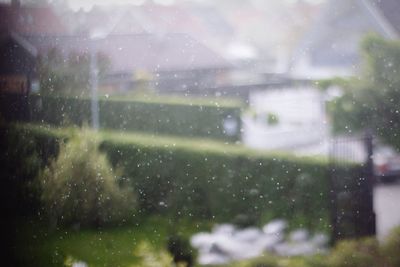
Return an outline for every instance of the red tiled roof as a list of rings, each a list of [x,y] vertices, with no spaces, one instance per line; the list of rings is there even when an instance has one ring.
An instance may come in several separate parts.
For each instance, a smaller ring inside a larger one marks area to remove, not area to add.
[[[62,24],[58,18],[54,13],[50,7],[24,7],[26,6],[15,7],[1,3],[0,8],[0,32],[8,32],[12,31],[22,35],[41,34],[41,35],[58,34],[66,34],[66,28]]]

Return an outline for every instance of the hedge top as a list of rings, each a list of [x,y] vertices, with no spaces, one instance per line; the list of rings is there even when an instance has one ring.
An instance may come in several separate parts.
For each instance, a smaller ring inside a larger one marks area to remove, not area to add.
[[[188,97],[184,97],[179,95],[158,95],[151,94],[147,95],[137,95],[133,96],[115,95],[112,96],[104,95],[99,96],[99,100],[102,101],[130,102],[135,103],[144,103],[164,105],[171,105],[194,106],[214,107],[219,108],[243,108],[243,103],[239,99],[229,98],[222,98],[196,97],[192,96]],[[84,97],[62,96],[62,98],[67,99],[75,99],[90,100],[90,97]],[[58,98],[61,96],[44,95],[45,97],[54,98]],[[41,96],[38,94],[34,96]]]
[[[148,147],[157,148],[164,150],[167,149],[171,151],[180,150],[190,151],[194,153],[224,155],[234,157],[243,157],[255,160],[259,160],[261,165],[263,161],[269,161],[286,162],[290,161],[300,163],[320,166],[329,163],[326,157],[297,156],[282,152],[275,151],[269,152],[256,150],[248,148],[238,143],[234,144],[226,142],[202,138],[186,138],[163,135],[152,135],[134,132],[127,132],[104,130],[105,131],[91,132],[94,138],[100,138],[100,142],[106,142],[118,145],[131,145],[139,149]],[[18,127],[27,130],[49,135],[53,135],[62,138],[67,138],[73,134],[77,127],[59,128],[48,125],[24,124],[19,124]]]

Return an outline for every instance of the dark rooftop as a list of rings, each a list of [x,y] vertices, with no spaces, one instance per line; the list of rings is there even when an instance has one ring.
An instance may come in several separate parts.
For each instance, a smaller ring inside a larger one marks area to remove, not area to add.
[[[14,5],[0,4],[0,33],[9,32],[15,32],[22,35],[27,34],[40,34],[44,35],[55,34],[66,34],[66,28],[62,24],[51,8],[47,6],[41,7],[19,6]]]

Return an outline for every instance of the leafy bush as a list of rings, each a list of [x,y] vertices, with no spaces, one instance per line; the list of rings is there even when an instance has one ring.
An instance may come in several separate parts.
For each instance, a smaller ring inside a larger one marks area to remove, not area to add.
[[[133,192],[126,185],[120,186],[119,183],[124,183],[124,181],[118,180],[113,169],[108,162],[106,156],[98,151],[98,142],[86,130],[79,134],[75,134],[66,144],[60,142],[60,151],[58,157],[47,166],[41,174],[39,178],[42,190],[41,198],[44,205],[45,212],[49,214],[51,220],[56,224],[68,225],[77,224],[83,226],[98,226],[111,223],[122,222],[129,218],[132,214],[135,207],[135,201]]]
[[[400,226],[391,232],[387,239],[380,243],[372,237],[355,240],[345,240],[338,243],[329,255],[327,255],[325,261],[320,261],[320,265],[311,265],[313,266],[336,267],[346,267],[350,266],[354,267],[373,266],[380,266],[395,267],[400,266],[400,258],[399,254],[400,250]]]
[[[140,266],[145,267],[167,267],[171,266],[173,258],[165,251],[163,250],[156,250],[147,242],[142,241],[135,250],[136,257],[137,256],[141,258],[141,262]]]
[[[379,248],[376,239],[372,238],[366,238],[359,240],[347,240],[339,242],[332,253],[328,258],[326,266],[339,267],[345,267],[350,266],[355,267],[376,266],[380,266],[379,261],[380,261]]]
[[[400,226],[391,232],[387,239],[380,243],[373,237],[366,238],[355,240],[344,240],[338,243],[329,254],[324,257],[312,257],[309,261],[309,266],[312,267],[359,267],[369,266],[384,267],[395,267],[400,266],[400,258],[399,254],[400,250]]]

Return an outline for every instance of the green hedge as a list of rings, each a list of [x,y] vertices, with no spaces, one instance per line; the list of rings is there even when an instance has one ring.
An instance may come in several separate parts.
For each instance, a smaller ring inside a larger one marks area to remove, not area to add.
[[[166,207],[181,216],[190,217],[216,218],[220,221],[237,219],[244,215],[251,222],[256,222],[262,218],[269,219],[277,217],[282,217],[313,227],[320,223],[320,219],[327,219],[328,201],[327,197],[328,187],[325,165],[314,161],[301,160],[290,158],[268,156],[253,154],[244,150],[235,153],[229,149],[224,150],[212,149],[192,149],[188,147],[154,146],[137,142],[124,143],[116,139],[104,140],[102,147],[108,154],[112,162],[123,166],[128,177],[132,177],[133,186],[138,190],[143,209],[147,211],[162,211]]]
[[[150,132],[156,134],[162,134],[195,137],[203,137],[212,138],[230,141],[236,141],[240,140],[240,122],[241,106],[236,103],[226,103],[220,104],[216,102],[194,100],[181,98],[170,102],[167,97],[164,102],[159,97],[156,101],[144,100],[107,99],[103,98],[99,100],[100,127],[104,129],[114,129],[130,131]],[[81,125],[85,122],[91,122],[91,103],[90,99],[60,97],[52,97],[30,96],[31,120],[38,122],[43,122],[59,126],[67,124]],[[229,135],[225,132],[223,124],[227,118],[231,118],[237,122],[237,131],[233,135]]]
[[[221,221],[233,220],[243,216],[258,222],[277,217],[289,219],[296,224],[313,228],[327,227],[327,220],[329,213],[327,162],[312,158],[298,158],[285,155],[271,155],[250,150],[238,145],[230,145],[215,141],[161,137],[153,137],[141,134],[122,134],[118,132],[101,132],[101,149],[106,152],[113,165],[121,167],[125,175],[131,182],[139,199],[139,212],[144,214],[153,213],[175,215],[179,217],[188,217],[210,219]],[[31,135],[41,137],[46,134],[53,141],[61,136],[66,137],[70,134],[63,129],[52,129],[29,126]],[[46,143],[40,138],[42,144]]]
[[[59,139],[49,135],[48,133],[37,131],[33,133],[29,128],[23,128],[7,127],[0,122],[0,148],[1,152],[0,156],[1,176],[1,186],[0,190],[1,202],[4,208],[2,214],[4,221],[11,220],[12,227],[16,226],[14,220],[22,216],[30,216],[36,214],[40,209],[39,197],[34,180],[40,170],[47,164],[49,159],[57,155],[59,146]]]

